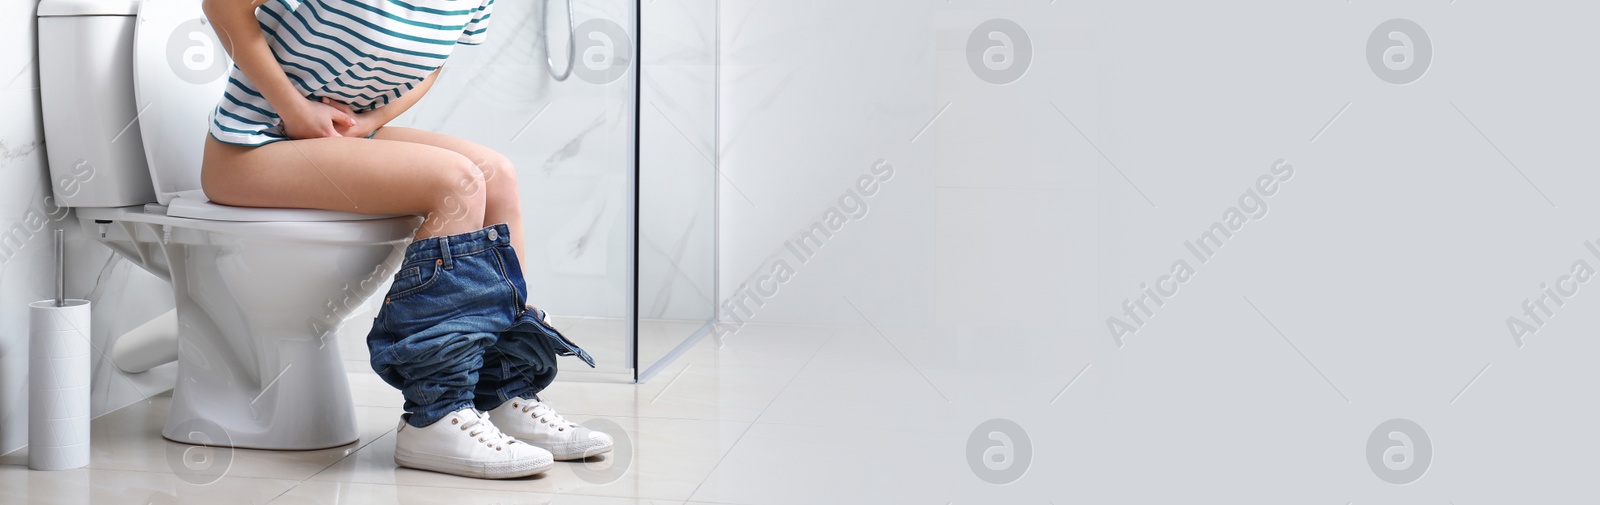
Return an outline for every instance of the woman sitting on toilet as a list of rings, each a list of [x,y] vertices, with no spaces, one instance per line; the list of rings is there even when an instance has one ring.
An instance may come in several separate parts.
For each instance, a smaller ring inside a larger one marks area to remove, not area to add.
[[[433,132],[384,125],[424,97],[455,45],[484,43],[495,0],[203,0],[204,11],[234,62],[227,90],[214,111],[202,169],[203,190],[213,202],[239,206],[312,208],[369,214],[415,214],[424,218],[368,337],[374,371],[405,394],[405,409],[397,433],[396,463],[401,466],[483,478],[513,478],[544,472],[557,460],[579,459],[611,450],[612,438],[566,420],[536,397],[556,377],[556,356],[577,356],[593,367],[592,358],[550,326],[546,314],[527,305],[521,253],[510,244],[524,233],[515,170],[506,156],[473,142]]]

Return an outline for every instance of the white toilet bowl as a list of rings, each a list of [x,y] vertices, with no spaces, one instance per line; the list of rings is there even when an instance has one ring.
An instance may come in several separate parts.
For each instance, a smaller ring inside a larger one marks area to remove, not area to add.
[[[201,153],[211,111],[222,96],[226,55],[201,14],[200,0],[42,0],[39,5],[40,80],[53,190],[60,205],[74,209],[84,231],[128,260],[172,284],[178,322],[178,380],[163,435],[174,441],[218,446],[300,450],[341,446],[358,440],[353,405],[334,332],[365,299],[386,286],[421,218],[413,216],[374,216],[315,210],[229,207],[208,202],[200,188]]]
[[[341,446],[358,440],[352,403],[335,332],[352,311],[391,277],[419,220],[414,217],[378,217],[315,211],[227,207],[178,197],[167,207],[155,205],[109,209],[78,209],[78,218],[84,229],[134,263],[172,283],[179,324],[179,372],[163,436],[175,441],[251,448],[301,450]]]

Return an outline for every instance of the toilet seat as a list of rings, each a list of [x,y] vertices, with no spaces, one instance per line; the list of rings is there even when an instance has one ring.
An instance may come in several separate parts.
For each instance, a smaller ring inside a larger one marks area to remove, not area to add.
[[[207,244],[214,239],[203,236],[211,233],[276,240],[281,243],[302,243],[306,242],[362,244],[377,241],[409,241],[421,223],[421,218],[414,216],[372,216],[338,213],[331,214],[352,216],[350,220],[294,221],[229,221],[208,218],[172,216],[168,207],[152,203],[147,205],[111,208],[95,208],[81,207],[74,210],[80,220],[85,220],[85,226],[109,226],[113,229],[123,229],[122,223],[156,225],[170,230],[171,237],[183,241],[196,241]],[[164,241],[169,239],[158,235],[146,235],[149,231],[135,233],[130,229],[124,234],[133,235],[132,240]],[[248,209],[244,212],[260,210],[265,212],[254,216],[276,215],[275,211],[296,210],[300,209]],[[227,206],[208,203],[193,206],[196,210]]]
[[[240,222],[319,222],[342,221],[366,221],[401,217],[405,215],[383,215],[361,214],[315,209],[242,207],[212,203],[201,190],[181,191],[168,203],[166,216],[213,221]]]

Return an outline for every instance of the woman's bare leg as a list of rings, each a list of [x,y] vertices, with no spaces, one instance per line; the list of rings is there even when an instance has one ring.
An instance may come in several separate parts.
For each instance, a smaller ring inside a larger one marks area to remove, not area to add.
[[[414,214],[427,218],[415,238],[459,234],[484,227],[485,175],[471,159],[451,150],[418,143],[376,139],[326,138],[282,141],[257,147],[232,146],[207,137],[201,183],[208,197],[217,203],[240,206],[325,209],[365,214]]]
[[[372,138],[429,145],[449,150],[459,154],[474,162],[482,171],[486,186],[485,205],[483,209],[483,221],[485,226],[501,223],[507,224],[513,238],[513,246],[520,264],[525,265],[523,222],[515,168],[507,157],[494,150],[470,141],[443,134],[410,128],[385,126]]]

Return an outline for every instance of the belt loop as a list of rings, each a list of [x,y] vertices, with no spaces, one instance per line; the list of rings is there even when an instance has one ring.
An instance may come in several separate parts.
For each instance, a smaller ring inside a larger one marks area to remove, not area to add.
[[[451,254],[449,240],[449,236],[440,236],[439,242],[441,254],[442,264],[445,269],[451,269],[453,264]]]

